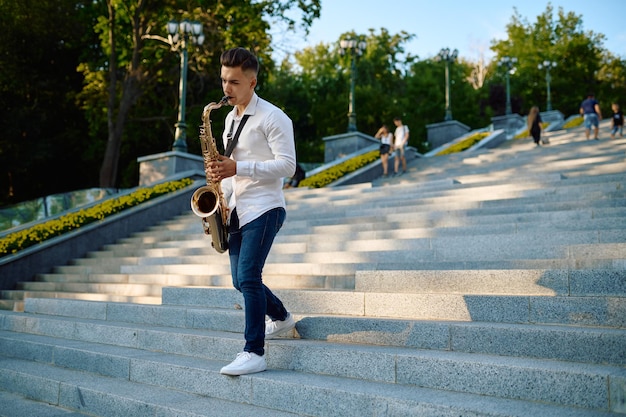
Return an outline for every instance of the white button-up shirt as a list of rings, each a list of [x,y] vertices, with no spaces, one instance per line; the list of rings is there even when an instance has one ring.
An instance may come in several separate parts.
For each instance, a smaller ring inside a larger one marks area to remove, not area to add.
[[[245,225],[271,209],[286,206],[282,189],[284,177],[290,177],[295,173],[296,161],[293,124],[290,118],[279,108],[254,94],[244,113],[250,115],[241,132],[238,142],[231,155],[231,159],[237,162],[237,174],[222,181],[222,189],[231,211],[236,207],[240,225]],[[226,149],[228,131],[234,120],[233,137],[237,129],[243,115],[237,115],[237,110],[235,108],[226,116],[224,132],[222,138]]]

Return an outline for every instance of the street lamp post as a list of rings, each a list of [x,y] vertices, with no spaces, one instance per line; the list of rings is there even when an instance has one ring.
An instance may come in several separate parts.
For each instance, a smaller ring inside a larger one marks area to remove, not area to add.
[[[202,23],[195,21],[190,21],[186,19],[182,21],[171,20],[167,24],[168,38],[156,35],[144,35],[143,38],[160,40],[170,46],[171,51],[179,53],[180,57],[179,103],[178,114],[178,120],[175,126],[175,139],[171,150],[185,152],[187,151],[185,115],[186,109],[186,91],[188,60],[188,43],[200,45],[204,42],[204,37]]]
[[[188,59],[188,41],[200,45],[204,42],[204,36],[202,32],[202,24],[199,22],[189,22],[187,19],[180,22],[173,20],[167,23],[168,39],[172,51],[179,53],[181,61],[180,67],[179,96],[179,103],[178,120],[176,124],[175,139],[172,148],[175,151],[187,152],[186,133],[185,110],[186,104],[186,90]]]
[[[550,69],[557,67],[557,62],[545,60],[537,66],[539,70],[545,68],[546,72],[547,94],[547,103],[546,110],[551,112],[552,108],[551,98],[550,81],[551,83]]]
[[[517,58],[505,56],[498,63],[499,66],[504,66],[506,70],[506,110],[505,112],[507,116],[512,113],[511,107],[510,88],[510,76],[515,70],[514,66],[517,62]]]
[[[458,53],[457,49],[451,52],[449,48],[444,48],[439,52],[439,56],[441,60],[445,61],[445,84],[445,116],[444,120],[447,121],[452,120],[451,106],[450,93],[450,84],[449,65],[457,59]]]
[[[352,132],[357,131],[355,107],[355,89],[356,67],[356,58],[360,56],[364,53],[366,46],[366,42],[355,39],[342,39],[340,42],[340,53],[342,56],[347,53],[350,53],[351,63],[351,80],[349,104],[348,119],[348,132]]]

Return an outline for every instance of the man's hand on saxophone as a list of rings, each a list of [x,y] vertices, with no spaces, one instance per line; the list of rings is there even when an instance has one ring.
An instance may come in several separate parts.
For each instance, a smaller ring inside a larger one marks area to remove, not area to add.
[[[213,161],[209,163],[207,168],[207,172],[211,177],[212,180],[218,182],[226,178],[236,175],[236,161],[222,155],[219,155],[217,161]]]

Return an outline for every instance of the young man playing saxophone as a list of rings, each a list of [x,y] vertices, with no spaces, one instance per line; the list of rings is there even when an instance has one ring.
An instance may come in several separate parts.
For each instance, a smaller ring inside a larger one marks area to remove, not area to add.
[[[255,89],[259,67],[257,58],[249,51],[243,48],[234,48],[224,52],[220,58],[222,87],[229,104],[235,108],[227,115],[223,140],[225,149],[242,122],[243,124],[237,143],[230,157],[220,156],[219,160],[209,164],[206,171],[214,181],[222,181],[222,189],[229,206],[230,219],[229,232],[229,253],[233,286],[243,294],[245,305],[245,347],[233,362],[222,368],[220,372],[227,375],[241,375],[264,371],[266,367],[264,352],[264,341],[294,328],[295,324],[293,318],[280,301],[262,281],[262,271],[276,234],[283,224],[286,214],[286,205],[282,189],[284,177],[290,177],[294,174],[296,165],[293,124],[287,115],[276,106],[257,96]],[[266,314],[271,320],[265,321]]]

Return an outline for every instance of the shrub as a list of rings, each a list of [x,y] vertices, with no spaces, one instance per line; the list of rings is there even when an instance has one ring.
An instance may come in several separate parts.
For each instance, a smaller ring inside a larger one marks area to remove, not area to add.
[[[576,117],[574,118],[573,118],[563,125],[563,128],[566,129],[574,128],[579,126],[583,124],[584,120],[584,118],[582,117]]]
[[[441,151],[436,154],[438,156],[450,154],[463,151],[469,148],[491,134],[490,132],[478,132],[453,145]]]
[[[136,206],[144,202],[170,192],[184,188],[194,183],[189,177],[181,180],[164,183],[148,188],[141,188],[127,195],[107,200],[92,207],[63,215],[58,218],[40,223],[28,228],[10,234],[0,239],[0,257],[17,252],[21,250],[65,233],[119,212],[125,209]]]
[[[377,160],[380,154],[378,149],[370,152],[363,154],[345,161],[304,179],[300,182],[298,186],[301,187],[320,188],[325,186],[350,173],[355,171],[360,168]]]

